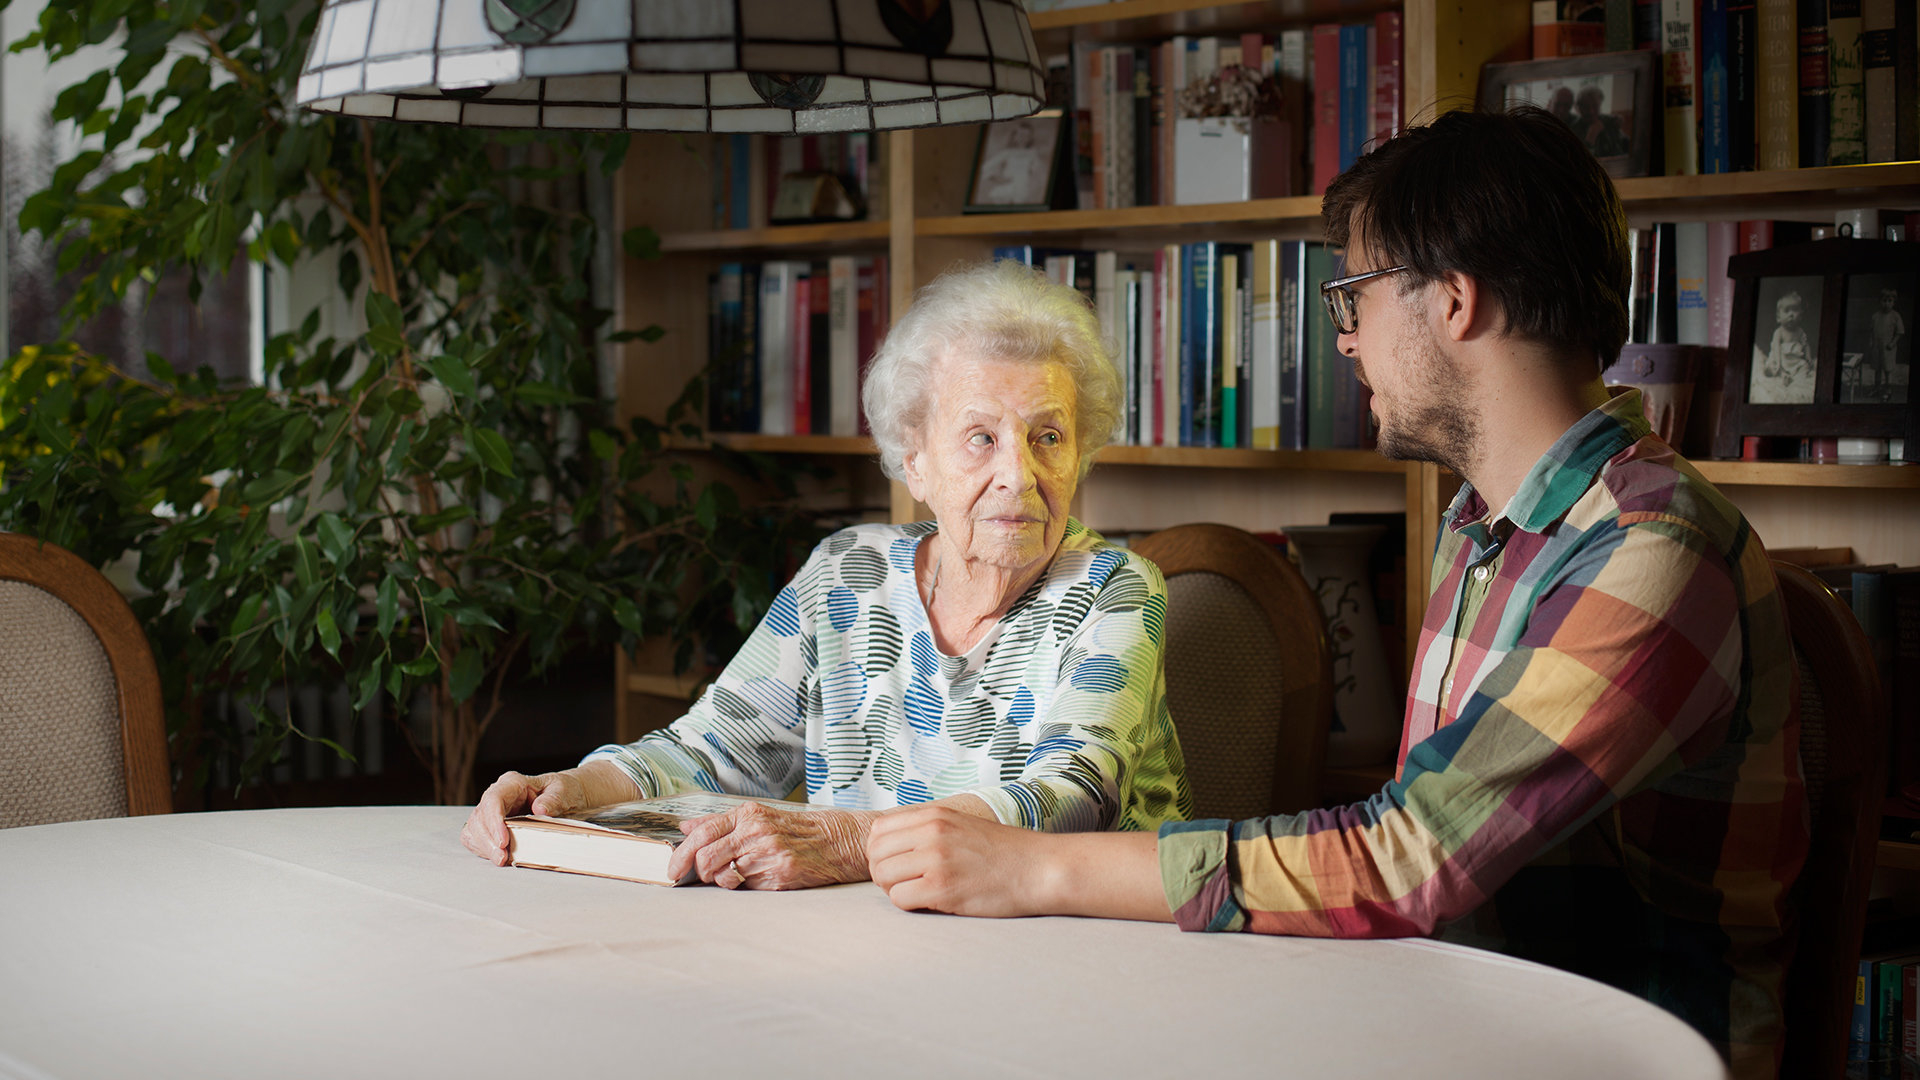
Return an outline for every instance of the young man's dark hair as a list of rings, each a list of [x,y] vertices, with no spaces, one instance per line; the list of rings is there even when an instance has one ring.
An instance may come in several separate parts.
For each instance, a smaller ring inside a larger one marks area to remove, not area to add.
[[[1500,307],[1509,331],[1569,352],[1593,353],[1600,368],[1613,361],[1626,340],[1630,268],[1625,212],[1605,170],[1566,125],[1537,106],[1520,106],[1506,112],[1456,111],[1403,133],[1364,156],[1331,183],[1323,201],[1323,219],[1328,242],[1347,246],[1356,228],[1375,264],[1410,267],[1395,283],[1404,292],[1455,271],[1473,276]]]

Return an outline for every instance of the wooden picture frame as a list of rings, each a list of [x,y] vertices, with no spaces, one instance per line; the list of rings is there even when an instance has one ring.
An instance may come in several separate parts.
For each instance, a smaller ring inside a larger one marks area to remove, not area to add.
[[[1920,395],[1912,383],[1916,298],[1920,296],[1920,245],[1883,240],[1829,239],[1736,255],[1728,261],[1734,296],[1720,425],[1713,450],[1715,458],[1738,458],[1744,436],[1904,438],[1903,460],[1920,462]]]
[[[1652,169],[1653,147],[1663,134],[1663,114],[1657,102],[1661,84],[1658,54],[1648,49],[1483,65],[1478,97],[1483,109],[1499,110],[1521,103],[1535,104],[1563,119],[1581,138],[1612,178],[1648,176]]]
[[[1051,209],[1061,166],[1060,144],[1066,125],[1058,113],[983,124],[976,146],[964,211],[968,213],[1045,211]]]

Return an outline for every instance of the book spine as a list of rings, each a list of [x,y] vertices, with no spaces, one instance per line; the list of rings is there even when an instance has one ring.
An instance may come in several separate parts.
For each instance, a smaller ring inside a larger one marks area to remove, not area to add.
[[[1704,345],[1708,343],[1710,316],[1707,296],[1708,256],[1707,249],[1708,227],[1704,221],[1679,222],[1674,228],[1675,256],[1676,340],[1680,344]]]
[[[1137,400],[1137,415],[1132,434],[1137,445],[1153,445],[1157,429],[1157,419],[1153,411],[1156,401],[1155,364],[1158,342],[1159,297],[1157,275],[1153,270],[1140,270],[1138,274],[1136,288],[1138,303],[1135,337],[1134,378]]]
[[[1114,192],[1110,204],[1113,208],[1126,208],[1138,205],[1136,179],[1138,167],[1136,146],[1133,56],[1132,48],[1118,47],[1112,50],[1109,75],[1110,95],[1109,125],[1112,136],[1109,147],[1111,161],[1110,182]]]
[[[1070,50],[1075,191],[1077,208],[1082,210],[1095,209],[1094,146],[1094,128],[1092,110],[1093,85],[1090,75],[1092,46],[1076,40]]]
[[[1891,767],[1893,791],[1909,806],[1920,806],[1920,569],[1907,568],[1888,572],[1885,583],[1890,635],[1889,719],[1895,743],[1900,749]]]
[[[1242,298],[1239,289],[1240,257],[1237,252],[1222,251],[1217,264],[1217,291],[1220,310],[1218,363],[1221,392],[1221,404],[1218,445],[1225,448],[1239,447],[1240,398],[1239,353],[1241,348],[1239,311]]]
[[[850,256],[836,256],[829,260],[830,369],[829,373],[830,403],[828,433],[835,436],[855,436],[858,431],[858,360],[857,291],[855,259]]]
[[[1352,24],[1340,26],[1339,80],[1340,172],[1347,170],[1360,155],[1368,138],[1371,119],[1371,104],[1367,95],[1368,69],[1366,58],[1366,24]]]
[[[1307,394],[1306,419],[1306,440],[1308,449],[1334,449],[1333,404],[1333,370],[1337,355],[1337,339],[1331,322],[1323,317],[1303,319],[1306,325],[1305,382]],[[1308,273],[1302,284],[1303,292],[1312,291],[1313,283],[1336,277],[1334,250],[1322,244],[1309,244],[1308,249]]]
[[[824,260],[813,263],[809,269],[810,283],[805,327],[809,345],[809,434],[824,435],[830,433],[832,399],[831,376],[831,287],[830,264]]]
[[[1605,0],[1604,19],[1604,29],[1605,51],[1612,52],[1628,51],[1634,48],[1633,22],[1634,0]]]
[[[1875,1048],[1896,1048],[1899,1041],[1900,1015],[1903,993],[1901,982],[1901,968],[1905,958],[1890,958],[1876,962],[1874,976],[1874,994],[1871,1041]]]
[[[1248,445],[1253,449],[1276,450],[1280,448],[1280,370],[1281,294],[1278,286],[1281,276],[1279,261],[1282,241],[1262,240],[1253,245],[1252,309],[1251,436]]]
[[[878,324],[880,305],[879,291],[885,288],[884,256],[858,257],[855,262],[855,319],[856,333],[855,356],[855,435],[865,436],[871,434],[864,410],[864,384],[878,342],[886,329]]]
[[[1181,371],[1184,319],[1182,299],[1184,295],[1184,266],[1182,248],[1175,243],[1163,247],[1164,263],[1159,274],[1162,285],[1162,355],[1157,377],[1161,390],[1161,400],[1155,411],[1162,421],[1161,446],[1181,446],[1189,423],[1188,406],[1182,393]]]
[[[1739,225],[1740,229],[1739,252],[1744,253],[1768,249],[1773,246],[1773,221],[1762,219],[1740,221]]]
[[[1866,160],[1870,162],[1896,161],[1896,108],[1897,92],[1896,75],[1895,0],[1865,0],[1862,4],[1862,85]]]
[[[1093,209],[1111,209],[1111,144],[1110,115],[1111,93],[1107,72],[1113,50],[1110,46],[1090,50],[1087,55],[1089,92],[1087,108],[1091,140],[1091,156]]]
[[[1633,34],[1634,38],[1633,48],[1657,52],[1661,50],[1663,41],[1662,20],[1662,0],[1634,0]]]
[[[1312,32],[1313,124],[1312,133],[1313,193],[1324,194],[1329,183],[1342,169],[1341,160],[1340,27],[1336,25],[1316,25]]]
[[[1920,959],[1903,964],[1901,975],[1902,993],[1900,1034],[1898,1044],[1902,1058],[1909,1060],[1920,1059]]]
[[[1913,0],[1894,0],[1894,91],[1895,135],[1894,160],[1909,161],[1920,157],[1920,6]],[[1908,240],[1920,239],[1910,234]]]
[[[760,432],[771,435],[793,435],[793,363],[791,344],[793,274],[791,263],[775,261],[765,264],[762,271],[759,316],[761,332],[761,367]]]
[[[723,313],[723,271],[717,270],[708,275],[708,355],[706,388],[708,405],[706,423],[709,431],[730,430],[729,410],[725,399],[731,384],[723,382],[724,365],[728,358],[727,329]]]
[[[1665,175],[1693,175],[1699,172],[1699,145],[1696,124],[1698,119],[1696,88],[1698,55],[1693,0],[1662,0],[1663,32],[1662,64],[1663,68]]]
[[[1295,195],[1308,191],[1307,180],[1310,174],[1307,163],[1308,132],[1310,112],[1306,106],[1310,95],[1308,31],[1293,29],[1280,33],[1276,53],[1276,76],[1280,81],[1283,120],[1289,125],[1287,184],[1287,193]]]
[[[1533,58],[1540,59],[1599,53],[1607,47],[1606,23],[1602,20],[1593,20],[1585,14],[1589,9],[1587,4],[1571,4],[1566,0],[1534,0],[1531,6]],[[1583,10],[1579,13],[1573,11],[1576,7]]]
[[[1115,285],[1120,313],[1119,337],[1113,358],[1117,373],[1123,386],[1123,408],[1120,429],[1114,436],[1115,441],[1129,445],[1136,444],[1140,407],[1136,331],[1139,315],[1139,274],[1128,266],[1115,272]]]
[[[1701,108],[1701,171],[1706,174],[1731,172],[1731,142],[1730,119],[1731,99],[1727,7],[1726,0],[1701,0],[1699,10]]]
[[[1219,308],[1217,275],[1218,247],[1216,241],[1193,242],[1187,303],[1191,362],[1185,389],[1192,399],[1192,446],[1219,446],[1219,425],[1221,390],[1218,374]]]
[[[1151,67],[1152,49],[1136,48],[1131,51],[1133,106],[1133,126],[1131,142],[1133,162],[1133,205],[1153,205],[1155,201],[1154,187],[1157,177],[1157,136]]]
[[[1238,324],[1237,339],[1239,343],[1236,360],[1241,392],[1241,405],[1238,416],[1237,445],[1244,447],[1250,446],[1252,438],[1252,394],[1259,390],[1252,377],[1252,334],[1253,330],[1252,275],[1252,250],[1250,245],[1241,245],[1240,250]]]
[[[801,263],[802,269],[795,279],[790,293],[791,301],[788,313],[792,360],[790,385],[791,421],[787,433],[795,435],[812,435],[812,349],[811,319],[813,280],[810,270]]]
[[[1195,279],[1200,272],[1195,265],[1198,254],[1196,244],[1188,243],[1180,246],[1180,279],[1181,307],[1179,325],[1179,361],[1178,365],[1179,407],[1179,446],[1201,445],[1196,439],[1195,388],[1197,384],[1196,359],[1197,313],[1192,299]]]
[[[1831,127],[1831,90],[1829,65],[1830,59],[1827,20],[1827,0],[1797,0],[1797,70],[1799,133],[1799,168],[1822,167],[1828,165]]]
[[[1373,139],[1382,144],[1399,132],[1403,123],[1403,61],[1402,12],[1395,10],[1378,13],[1375,18],[1376,42],[1376,61],[1374,66]]]
[[[1674,222],[1654,224],[1651,258],[1652,280],[1649,343],[1668,344],[1678,343],[1677,232]]]
[[[1828,0],[1829,118],[1830,127],[1828,165],[1862,164],[1866,162],[1864,71],[1862,42],[1863,24],[1861,0]]]
[[[1306,448],[1306,365],[1303,361],[1306,318],[1316,315],[1307,285],[1307,243],[1299,241],[1284,241],[1281,247],[1282,260],[1280,290],[1281,319],[1280,334],[1280,436],[1282,449],[1302,450]]]
[[[744,291],[746,276],[742,263],[725,263],[719,270],[719,313],[720,335],[717,343],[722,351],[715,358],[713,370],[726,380],[727,386],[715,389],[725,404],[724,415],[717,427],[721,430],[738,431],[752,430],[745,425],[743,394],[752,386],[751,374],[743,370],[752,357],[751,350],[746,347],[750,338],[745,320],[746,298]]]
[[[1757,24],[1756,37],[1758,58],[1756,76],[1758,167],[1765,170],[1793,169],[1799,166],[1799,127],[1796,0],[1756,0]]]
[[[1758,109],[1756,94],[1757,30],[1757,14],[1754,0],[1727,0],[1725,23],[1728,110],[1727,115],[1728,171],[1750,171],[1755,168],[1757,148],[1756,120]]]
[[[1862,959],[1859,963],[1854,981],[1853,1000],[1849,1026],[1848,1060],[1853,1062],[1866,1061],[1871,1043],[1871,1010],[1869,1002],[1869,991],[1873,967],[1873,961]]]
[[[1707,344],[1723,350],[1729,346],[1734,292],[1732,279],[1728,275],[1728,260],[1739,251],[1739,223],[1732,221],[1714,221],[1706,223],[1707,235],[1706,287],[1708,308],[1708,325]]]

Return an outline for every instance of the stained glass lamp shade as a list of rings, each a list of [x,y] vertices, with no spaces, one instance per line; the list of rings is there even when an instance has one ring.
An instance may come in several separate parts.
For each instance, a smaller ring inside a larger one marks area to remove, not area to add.
[[[494,127],[596,130],[815,133],[987,122],[1029,115],[1044,101],[1044,74],[1020,0],[326,0],[295,95],[303,106],[352,116]]]

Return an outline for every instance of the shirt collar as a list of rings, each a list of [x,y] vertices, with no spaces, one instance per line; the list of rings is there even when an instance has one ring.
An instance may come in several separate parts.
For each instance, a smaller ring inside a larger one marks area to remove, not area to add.
[[[1538,533],[1562,518],[1586,492],[1605,463],[1652,431],[1644,415],[1641,391],[1631,387],[1611,387],[1609,399],[1570,427],[1531,468],[1501,515],[1522,530]],[[1456,530],[1482,521],[1490,510],[1470,484],[1465,484],[1450,505],[1446,518]]]

